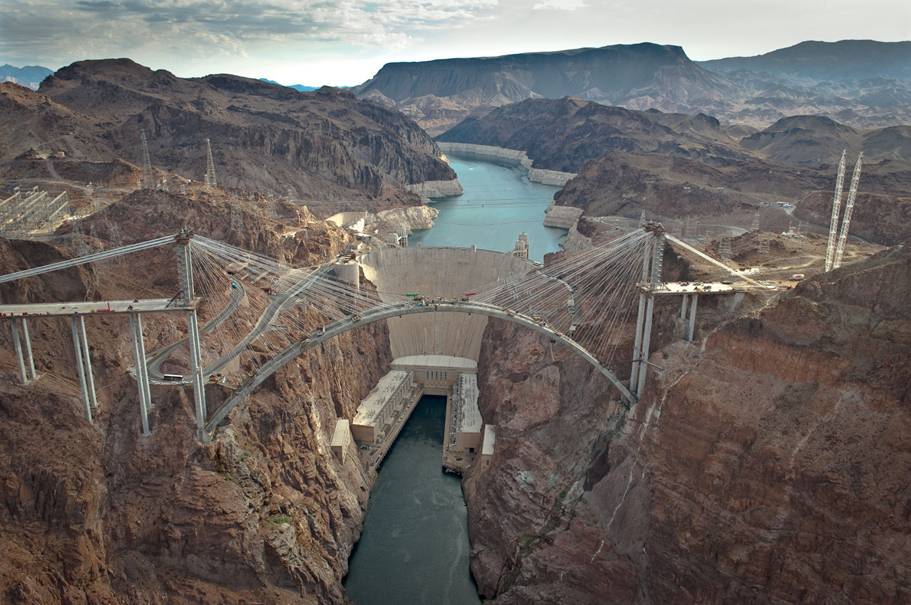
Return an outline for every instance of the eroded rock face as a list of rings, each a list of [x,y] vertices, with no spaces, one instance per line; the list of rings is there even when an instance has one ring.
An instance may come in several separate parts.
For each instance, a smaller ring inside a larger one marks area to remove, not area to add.
[[[146,130],[153,166],[196,180],[206,172],[205,139],[211,139],[220,186],[285,195],[290,190],[297,200],[337,201],[324,215],[368,205],[380,208],[419,201],[405,186],[428,181],[449,181],[456,178],[429,136],[403,114],[355,98],[351,93],[327,87],[307,94],[261,81],[223,74],[196,79],[179,78],[163,70],[154,71],[126,59],[78,62],[58,70],[37,93],[12,84],[0,85],[1,124],[15,136],[0,144],[0,174],[21,179],[24,170],[38,178],[71,178],[77,181],[134,186],[136,182],[124,183],[126,174],[103,166],[120,159],[142,166],[139,130]],[[62,175],[57,173],[54,161],[23,163],[32,150],[43,157],[61,156]],[[339,208],[338,200],[350,203],[350,208]]]
[[[39,380],[26,388],[17,385],[8,331],[0,337],[0,487],[0,603],[343,603],[345,599],[341,583],[373,478],[350,462],[338,463],[328,448],[337,417],[351,417],[357,405],[388,367],[390,356],[385,325],[376,325],[340,336],[287,365],[233,412],[208,445],[195,439],[192,392],[171,387],[153,387],[152,435],[140,435],[138,395],[128,369],[134,363],[125,318],[105,317],[86,321],[100,406],[93,425],[84,421],[66,323],[56,320],[32,320],[31,328]],[[240,208],[248,226],[231,237],[263,253],[297,263],[330,256],[342,248],[349,237],[338,229],[299,215],[291,237],[287,225],[252,215]],[[110,283],[91,267],[62,273],[63,279],[36,278],[15,293],[22,300],[111,295]],[[98,220],[98,235],[134,215],[138,207],[166,218],[186,201],[166,194],[145,192],[108,208]],[[0,273],[65,258],[49,244],[0,241]],[[186,218],[201,234],[215,236],[225,220],[223,200],[200,198]],[[139,270],[150,285],[166,282],[175,261],[171,250],[138,267],[122,263],[121,278]],[[150,352],[185,329],[177,319],[146,320],[146,346]],[[218,384],[206,387],[212,410],[227,395]]]
[[[903,302],[911,295],[911,252],[901,247],[810,280],[751,315],[703,328],[704,341],[693,346],[675,342],[658,348],[651,361],[663,369],[653,374],[647,394],[629,414],[607,403],[610,392],[589,380],[576,360],[533,361],[549,355],[539,339],[498,329],[484,348],[517,351],[509,360],[488,358],[482,370],[485,420],[499,424],[496,456],[488,468],[477,467],[466,481],[473,545],[473,568],[483,594],[501,603],[544,602],[603,603],[728,602],[789,602],[806,598],[852,602],[905,602],[910,598],[911,514],[907,477],[911,475],[911,365],[911,316]]]

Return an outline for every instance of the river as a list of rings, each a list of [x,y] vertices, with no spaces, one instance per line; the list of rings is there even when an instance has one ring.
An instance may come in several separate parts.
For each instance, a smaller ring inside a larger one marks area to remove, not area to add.
[[[385,459],[370,497],[362,535],[350,560],[344,588],[355,605],[472,605],[480,603],[469,569],[469,546],[466,508],[458,478],[441,472],[442,449],[445,414],[445,397],[424,396]],[[441,211],[432,229],[413,233],[409,245],[436,246],[469,246],[502,251],[511,251],[520,232],[528,233],[531,259],[541,261],[545,254],[557,250],[566,231],[542,226],[543,215],[557,188],[531,183],[521,171],[486,162],[449,158],[465,190],[462,195],[433,203]]]

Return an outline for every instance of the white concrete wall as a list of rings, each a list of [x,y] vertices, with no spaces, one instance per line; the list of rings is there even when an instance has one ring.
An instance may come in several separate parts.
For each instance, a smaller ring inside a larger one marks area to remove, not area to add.
[[[565,172],[531,167],[533,163],[524,151],[493,146],[450,142],[437,142],[440,149],[447,154],[461,156],[471,159],[477,159],[512,166],[520,167],[526,171],[529,180],[543,184],[562,187],[570,180],[575,177],[576,173]]]
[[[457,248],[416,247],[412,248],[385,248],[375,250],[359,258],[366,279],[375,284],[380,291],[381,298],[388,299],[382,292],[403,294],[407,292],[417,292],[426,297],[460,298],[467,291],[482,290],[512,275],[522,275],[535,267],[529,261],[498,252]],[[446,355],[478,360],[482,335],[487,323],[487,318],[457,313],[431,313],[388,320],[392,353],[395,358],[417,355]]]
[[[429,199],[451,197],[463,194],[463,189],[458,179],[449,180],[429,181],[406,185],[406,189],[421,196],[422,198]]]

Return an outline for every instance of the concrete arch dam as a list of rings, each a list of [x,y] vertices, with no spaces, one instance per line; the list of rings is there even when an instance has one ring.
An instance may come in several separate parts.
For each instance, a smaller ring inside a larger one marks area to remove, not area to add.
[[[425,297],[458,300],[467,293],[482,291],[496,285],[517,281],[537,267],[533,262],[506,253],[470,248],[417,248],[385,248],[374,250],[359,258],[364,277],[375,285],[383,302],[396,302],[405,293],[417,293]],[[487,324],[487,316],[482,316],[440,312],[432,314],[390,318],[388,324],[392,354],[399,363],[417,362],[418,357],[443,357],[455,360],[469,360],[474,368],[479,357],[482,337]],[[462,367],[466,362],[453,361]]]

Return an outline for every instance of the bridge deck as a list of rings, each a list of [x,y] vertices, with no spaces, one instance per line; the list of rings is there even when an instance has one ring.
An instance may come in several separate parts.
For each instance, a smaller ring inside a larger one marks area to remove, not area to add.
[[[731,294],[745,290],[744,284],[737,285],[721,282],[665,282],[654,288],[650,288],[648,285],[640,286],[644,291],[657,295],[709,294]]]
[[[148,299],[108,301],[53,303],[0,305],[0,317],[4,318],[64,316],[102,314],[185,312],[195,309],[200,301],[197,297],[188,306],[177,302],[172,299]]]

